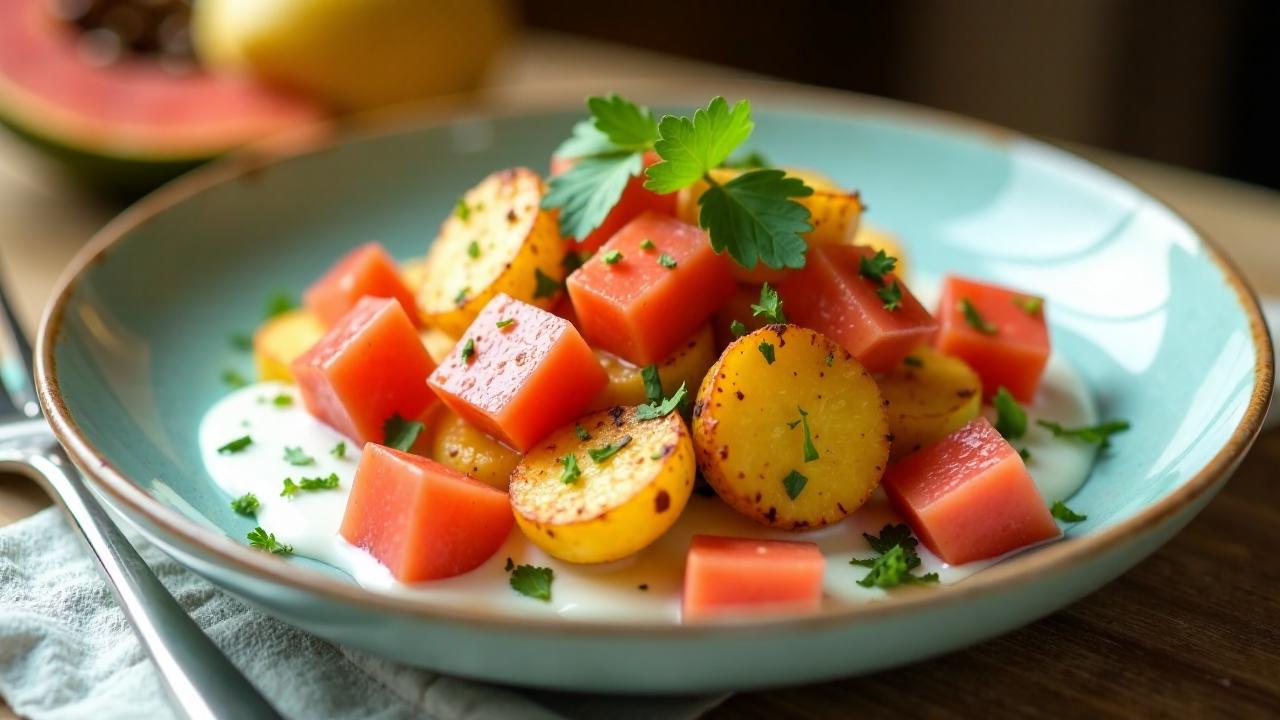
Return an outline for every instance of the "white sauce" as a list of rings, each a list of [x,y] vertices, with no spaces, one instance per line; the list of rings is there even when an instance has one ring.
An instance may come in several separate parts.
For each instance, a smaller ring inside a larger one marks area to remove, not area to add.
[[[849,558],[874,556],[861,533],[877,533],[884,525],[898,521],[880,492],[846,521],[804,534],[769,530],[743,518],[715,498],[693,497],[676,525],[649,548],[627,559],[598,566],[573,565],[550,558],[514,528],[506,543],[486,564],[463,576],[411,586],[400,584],[369,554],[348,544],[337,534],[360,453],[352,442],[305,413],[293,386],[268,381],[237,390],[212,407],[202,421],[198,437],[207,471],[231,499],[252,491],[261,500],[257,522],[300,555],[320,560],[348,573],[363,586],[409,595],[428,603],[448,607],[486,608],[519,616],[556,615],[574,619],[678,622],[680,589],[685,555],[692,535],[699,533],[815,541],[826,555],[825,603],[829,606],[872,601],[890,596],[886,591],[857,585],[867,570],[849,564]],[[1068,498],[1087,478],[1095,455],[1092,446],[1059,440],[1033,424],[1024,440],[1016,444],[1030,451],[1029,469],[1047,501]],[[1085,386],[1063,360],[1052,357],[1039,396],[1027,409],[1033,418],[1053,419],[1071,427],[1096,423],[1096,413]],[[509,556],[516,563],[551,567],[555,574],[551,603],[535,602],[510,590],[504,566]],[[921,546],[922,572],[938,572],[942,583],[954,583],[990,565],[994,560],[949,567]],[[284,477],[323,476],[336,472],[342,482],[337,490],[302,491],[289,498],[280,497]],[[299,468],[284,461],[285,446],[300,446],[316,463]],[[254,443],[239,453],[219,454],[216,448],[247,433]],[[277,406],[271,400],[281,393],[295,398],[291,406]],[[335,459],[330,452],[340,442],[346,442],[346,459]]]

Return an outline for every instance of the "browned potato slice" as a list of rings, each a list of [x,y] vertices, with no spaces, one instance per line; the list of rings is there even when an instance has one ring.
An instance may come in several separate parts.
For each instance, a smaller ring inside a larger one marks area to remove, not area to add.
[[[927,345],[913,351],[905,360],[890,372],[880,377],[877,384],[885,401],[890,431],[893,437],[891,455],[894,460],[946,436],[977,416],[981,410],[982,390],[980,378],[964,361],[944,354]]]
[[[702,383],[694,409],[693,433],[699,468],[706,479],[732,508],[763,524],[788,529],[815,528],[837,522],[860,507],[879,484],[889,455],[888,427],[882,399],[873,378],[846,350],[817,332],[791,325],[770,325],[737,339],[725,351]]]
[[[692,490],[695,474],[692,443],[683,421],[676,412],[655,420],[637,420],[635,408],[618,407],[587,416],[557,431],[524,457],[511,477],[509,493],[517,524],[530,540],[556,558],[575,563],[596,563],[616,560],[641,550],[668,530],[685,507]],[[622,445],[611,457],[595,460],[590,453]],[[589,438],[582,440],[578,428]]]

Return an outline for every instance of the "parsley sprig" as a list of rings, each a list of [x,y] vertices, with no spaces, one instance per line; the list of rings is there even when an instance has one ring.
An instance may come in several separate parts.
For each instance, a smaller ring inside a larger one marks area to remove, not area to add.
[[[384,434],[384,446],[405,452],[409,451],[425,428],[424,422],[416,421],[409,421],[397,414],[393,414],[384,424],[383,428]]]
[[[631,435],[623,435],[617,442],[607,444],[601,447],[588,449],[588,454],[596,464],[602,464],[611,458],[618,452],[628,445],[632,440]]]
[[[1004,386],[1000,386],[993,398],[993,405],[997,413],[995,428],[1006,440],[1015,440],[1024,436],[1028,426],[1027,413],[1012,395]]]
[[[921,565],[921,561],[916,549],[919,543],[905,524],[885,525],[877,537],[863,532],[864,537],[878,556],[874,558],[852,558],[849,564],[869,568],[868,574],[857,583],[864,587],[891,588],[901,584],[938,582],[938,574],[913,575],[912,571]]]
[[[1051,431],[1056,438],[1066,438],[1099,445],[1103,449],[1109,447],[1111,436],[1130,429],[1130,422],[1123,420],[1114,420],[1091,426],[1076,428],[1067,428],[1056,422],[1044,420],[1037,420],[1037,424]]]
[[[517,592],[527,597],[548,602],[551,598],[551,585],[554,579],[554,573],[551,568],[539,567],[528,565],[519,565],[513,569],[509,582],[510,586]]]
[[[658,419],[666,416],[677,409],[684,401],[687,395],[686,386],[683,382],[673,395],[659,402],[652,402],[646,405],[639,406],[636,410],[636,419],[642,421]]]
[[[766,282],[762,284],[758,303],[750,305],[754,317],[763,317],[768,323],[781,324],[786,324],[787,320],[782,308],[782,301],[776,290]]]
[[[246,535],[250,546],[270,553],[283,555],[292,554],[293,550],[292,546],[279,542],[274,534],[266,532],[262,527],[256,527]]]
[[[335,489],[339,486],[340,479],[336,473],[323,477],[302,477],[296,482],[291,478],[286,478],[283,482],[283,488],[280,494],[281,497],[292,497],[300,491],[313,491]]]
[[[1055,500],[1050,509],[1051,515],[1056,519],[1063,522],[1072,523],[1082,522],[1087,520],[1087,515],[1078,513],[1069,508],[1062,500]]]

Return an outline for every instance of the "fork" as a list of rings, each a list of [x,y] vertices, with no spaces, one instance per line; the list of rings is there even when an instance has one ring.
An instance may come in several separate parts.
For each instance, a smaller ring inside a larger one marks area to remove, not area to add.
[[[123,610],[162,677],[175,709],[192,720],[243,719],[273,719],[281,717],[175,601],[93,496],[86,483],[54,437],[41,412],[32,381],[32,353],[0,281],[0,386],[0,471],[14,472],[36,479],[67,514],[71,526],[81,534]]]

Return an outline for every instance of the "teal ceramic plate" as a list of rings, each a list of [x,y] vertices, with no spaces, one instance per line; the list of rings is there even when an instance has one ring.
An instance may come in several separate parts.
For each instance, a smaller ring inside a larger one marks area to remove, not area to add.
[[[937,654],[1001,633],[1065,606],[1122,573],[1167,540],[1210,499],[1248,448],[1259,428],[1272,383],[1272,355],[1255,299],[1219,253],[1177,214],[1125,181],[1062,151],[1016,134],[920,110],[845,96],[756,84],[631,93],[658,106],[690,108],[715,93],[752,99],[758,111],[754,145],[782,164],[819,168],[864,193],[873,222],[901,233],[918,272],[937,275],[949,270],[1038,290],[1051,298],[1053,343],[1086,379],[1104,416],[1128,418],[1133,426],[1101,460],[1071,506],[1089,516],[1065,540],[1024,553],[955,585],[800,619],[708,626],[595,623],[499,616],[475,609],[446,613],[397,596],[370,591],[304,560],[285,561],[250,549],[240,542],[251,523],[234,515],[202,468],[195,438],[200,417],[224,392],[218,375],[233,360],[226,338],[261,316],[264,297],[279,289],[298,291],[354,243],[377,238],[402,258],[421,254],[462,190],[493,169],[522,163],[539,169],[581,113],[581,94],[516,108],[444,108],[411,127],[365,134],[278,162],[240,158],[181,179],[128,210],[84,248],[42,322],[38,366],[41,400],[56,432],[105,499],[181,562],[272,614],[331,640],[453,674],[516,684],[592,691],[679,692],[805,682],[868,671]]]

